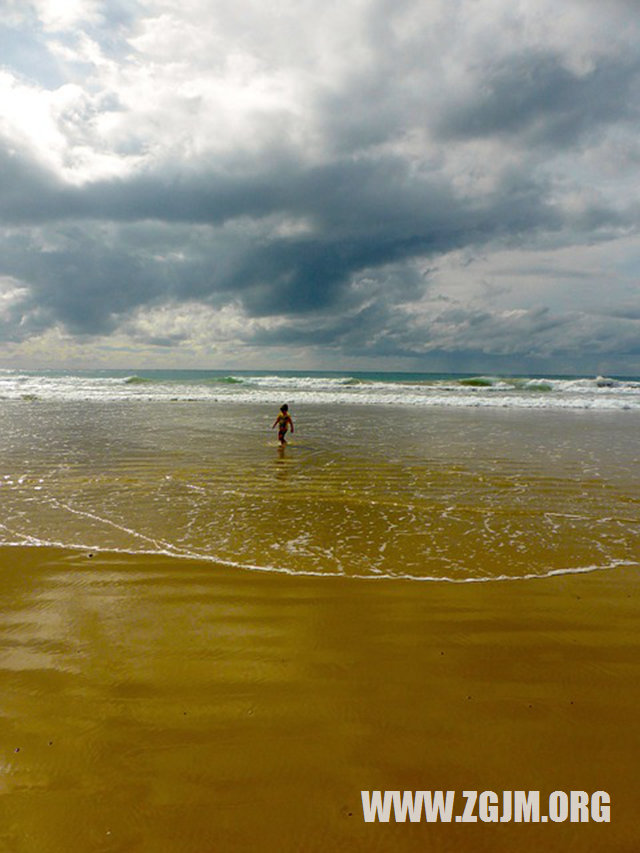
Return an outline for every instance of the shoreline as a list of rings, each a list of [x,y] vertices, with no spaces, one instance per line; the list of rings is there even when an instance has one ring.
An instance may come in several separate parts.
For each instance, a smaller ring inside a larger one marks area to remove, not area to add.
[[[639,742],[636,721],[640,690],[640,658],[636,622],[640,575],[636,567],[536,579],[521,583],[442,583],[326,584],[326,578],[246,571],[161,556],[8,546],[0,548],[1,683],[3,704],[0,844],[12,850],[60,853],[71,845],[84,849],[198,852],[204,850],[398,850],[523,851],[580,849],[586,851],[632,850],[637,844],[635,784]],[[605,790],[612,796],[611,823],[504,824],[364,824],[360,797],[360,790]]]
[[[451,585],[484,584],[546,580],[556,577],[608,572],[624,569],[640,569],[640,561],[628,560],[619,560],[607,565],[596,565],[580,567],[551,569],[542,574],[479,576],[460,578],[442,576],[376,573],[364,574],[350,574],[343,572],[315,572],[303,569],[297,570],[274,566],[263,566],[234,562],[213,556],[186,552],[132,550],[48,542],[0,542],[0,562],[2,549],[46,549],[66,556],[70,554],[87,555],[90,559],[99,554],[104,559],[125,557],[136,558],[157,558],[205,564],[209,566],[234,572],[247,572],[255,574],[282,575],[294,578],[310,578],[332,581],[345,580],[355,582],[396,582]]]

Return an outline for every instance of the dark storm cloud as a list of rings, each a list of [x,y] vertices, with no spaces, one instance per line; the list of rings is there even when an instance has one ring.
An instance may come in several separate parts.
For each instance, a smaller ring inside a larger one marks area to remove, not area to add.
[[[165,271],[158,266],[147,263],[134,251],[127,252],[121,245],[116,249],[104,245],[98,236],[90,237],[77,228],[74,233],[68,233],[69,245],[43,251],[34,241],[21,241],[22,246],[16,245],[16,240],[6,240],[4,248],[3,268],[16,278],[29,283],[29,287],[14,307],[13,314],[20,312],[22,321],[14,330],[14,336],[21,337],[59,323],[74,334],[90,334],[107,333],[113,330],[119,321],[133,306],[151,302],[159,292],[166,292]]]
[[[342,160],[312,169],[280,158],[268,173],[212,174],[140,177],[68,187],[14,154],[0,160],[4,183],[0,211],[5,224],[39,226],[40,240],[51,230],[53,246],[43,249],[34,240],[26,252],[24,242],[7,241],[2,262],[3,272],[29,284],[29,296],[22,301],[26,313],[34,312],[38,324],[60,322],[73,333],[106,333],[113,329],[121,318],[139,306],[161,302],[163,298],[204,300],[239,299],[250,315],[259,316],[338,310],[354,297],[350,288],[353,277],[365,270],[377,270],[418,257],[436,256],[473,242],[562,226],[558,213],[545,202],[544,188],[510,173],[490,196],[472,200],[460,197],[438,177],[414,178],[403,160],[389,157],[373,161]],[[259,221],[270,216],[302,218],[310,222],[310,232],[294,236],[244,234],[238,221]],[[383,302],[412,298],[425,283],[398,275],[375,294]],[[183,243],[185,225],[211,226],[209,238]],[[165,258],[167,239],[186,251],[180,263]],[[166,237],[171,225],[183,227],[181,236]],[[356,298],[365,301],[369,295],[366,286]],[[225,233],[221,244],[220,228],[231,222]],[[143,223],[158,223],[159,232]]]
[[[55,215],[60,206],[64,191],[60,182],[49,172],[16,150],[16,147],[0,140],[0,222],[9,225],[31,224],[46,221]]]
[[[497,289],[494,283],[474,280],[474,264],[461,262],[457,273],[482,300],[476,305],[444,293],[424,309],[438,260],[455,252],[592,244],[636,231],[640,220],[625,173],[596,148],[602,141],[623,138],[626,167],[635,175],[639,158],[633,130],[638,120],[640,59],[632,36],[607,52],[592,48],[577,56],[566,37],[548,45],[526,38],[527,26],[510,27],[520,13],[535,28],[527,3],[513,15],[507,3],[497,12],[494,39],[486,38],[481,4],[421,4],[377,2],[358,12],[347,4],[345,43],[354,58],[338,56],[331,28],[315,43],[316,30],[300,18],[300,47],[265,15],[251,29],[234,4],[191,3],[183,14],[177,5],[121,3],[89,5],[90,19],[79,31],[56,32],[57,54],[32,15],[15,15],[14,32],[21,36],[8,58],[16,71],[33,68],[32,79],[58,86],[61,74],[75,84],[47,104],[41,126],[55,151],[20,144],[34,129],[0,127],[0,222],[0,275],[11,283],[2,335],[19,340],[56,325],[76,335],[106,335],[124,328],[135,311],[183,303],[241,306],[248,320],[278,318],[277,331],[253,328],[245,340],[256,345],[309,345],[368,355],[418,357],[426,352],[540,353],[562,341],[571,347],[614,340],[615,311],[606,325],[590,325],[577,310],[563,313],[519,299],[517,283]],[[212,60],[206,37],[204,54],[175,56],[174,29],[195,41],[200,17],[224,55]],[[178,346],[185,334],[147,328],[145,340],[159,347]],[[529,263],[529,278],[549,279],[554,263]],[[105,163],[122,177],[90,178]],[[163,95],[148,108],[137,100],[160,88]],[[521,281],[528,271],[515,260],[511,268]],[[251,59],[233,71],[244,46]],[[584,26],[586,5],[571,7]],[[330,10],[318,26],[334,25]],[[569,37],[575,17],[562,23]],[[608,169],[612,188],[599,175]],[[94,76],[84,85],[85,65]],[[244,86],[253,74],[259,85]],[[490,301],[501,294],[500,310]]]
[[[615,307],[611,307],[607,309],[603,309],[601,313],[606,316],[638,322],[640,321],[640,304],[627,302],[629,303],[619,305]]]
[[[509,312],[492,311],[463,305],[431,314],[429,324],[412,324],[410,306],[400,310],[396,306],[380,304],[339,318],[327,317],[320,323],[311,323],[305,318],[296,318],[286,330],[259,331],[249,341],[262,347],[276,347],[284,344],[298,346],[311,343],[315,346],[332,346],[348,357],[380,357],[418,361],[426,357],[447,364],[450,370],[469,370],[469,364],[474,364],[481,370],[509,368],[510,372],[530,369],[533,364],[546,372],[554,359],[573,359],[574,370],[591,369],[597,357],[616,351],[622,356],[632,356],[638,353],[637,333],[632,322],[616,323],[575,312],[555,313],[546,305],[525,311]]]
[[[524,141],[563,147],[574,144],[582,135],[595,133],[602,127],[619,120],[638,120],[639,114],[638,85],[640,81],[640,60],[638,56],[601,59],[588,71],[579,73],[568,68],[563,55],[537,51],[528,51],[500,58],[477,70],[472,89],[464,99],[455,99],[435,124],[436,129],[444,138],[469,138],[501,135],[522,137]]]
[[[558,210],[546,203],[546,186],[512,172],[505,175],[492,194],[474,199],[460,197],[439,178],[411,176],[407,163],[391,158],[362,162],[343,160],[313,169],[283,158],[268,174],[176,176],[170,180],[161,175],[68,187],[14,156],[4,160],[3,217],[8,224],[40,225],[36,241],[7,240],[3,254],[2,271],[29,285],[12,312],[22,318],[10,337],[23,337],[58,323],[74,334],[109,334],[137,308],[195,299],[215,306],[231,300],[239,301],[249,316],[311,316],[311,321],[279,334],[280,343],[339,344],[361,350],[408,356],[421,352],[423,343],[394,328],[393,304],[417,298],[426,285],[423,279],[389,270],[417,258],[436,257],[452,250],[497,239],[509,241],[539,230],[556,231],[564,225]],[[244,234],[234,223],[276,216],[307,218],[311,231],[295,236]],[[468,322],[497,347],[496,331],[481,315],[466,317]],[[619,217],[615,212],[599,211],[598,219],[615,227]],[[197,237],[185,236],[192,225],[211,226]],[[354,289],[352,281],[370,271],[371,281]],[[343,318],[336,323],[312,318],[337,312]],[[152,336],[148,340],[167,346],[179,340]],[[171,257],[171,251],[183,254],[179,261]],[[373,296],[376,307],[365,307]]]
[[[482,243],[507,231],[512,235],[542,227],[559,227],[558,215],[546,205],[539,190],[527,183],[505,187],[504,194],[473,205],[457,197],[450,189],[424,181],[400,180],[394,168],[389,175],[368,166],[365,180],[359,167],[355,166],[350,174],[340,174],[338,181],[322,181],[322,195],[315,206],[304,211],[320,223],[319,233],[304,238],[273,241],[249,254],[237,272],[236,283],[250,312],[262,315],[272,313],[297,313],[328,308],[339,301],[354,274],[370,269],[374,270],[418,257],[436,256],[476,241]],[[399,291],[396,281],[389,289],[387,299],[405,299],[408,293]],[[308,180],[303,179],[300,200],[318,198],[306,190]],[[506,229],[504,213],[508,206],[509,216]]]

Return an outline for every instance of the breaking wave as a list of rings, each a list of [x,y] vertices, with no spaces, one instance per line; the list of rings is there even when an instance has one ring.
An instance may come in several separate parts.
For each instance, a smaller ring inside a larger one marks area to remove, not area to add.
[[[379,373],[346,373],[287,371],[278,372],[254,371],[143,371],[135,373],[120,371],[28,371],[0,370],[0,400],[163,400],[219,402],[234,400],[238,402],[280,404],[285,400],[294,404],[343,404],[408,406],[533,408],[615,410],[640,410],[640,379],[633,377],[525,376]]]

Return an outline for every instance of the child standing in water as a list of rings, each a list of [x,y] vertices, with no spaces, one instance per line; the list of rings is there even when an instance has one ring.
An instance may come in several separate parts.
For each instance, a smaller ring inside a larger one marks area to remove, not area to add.
[[[272,426],[272,430],[278,424],[278,439],[281,446],[286,445],[285,436],[288,428],[290,427],[292,435],[294,431],[294,424],[288,412],[288,405],[284,404],[280,409],[280,412],[276,418]]]

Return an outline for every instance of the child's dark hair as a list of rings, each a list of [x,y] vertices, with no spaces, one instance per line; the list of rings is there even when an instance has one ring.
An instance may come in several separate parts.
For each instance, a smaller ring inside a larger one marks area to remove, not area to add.
[[[288,412],[288,406],[287,404],[283,404],[280,408],[280,411],[285,412],[285,413]]]

